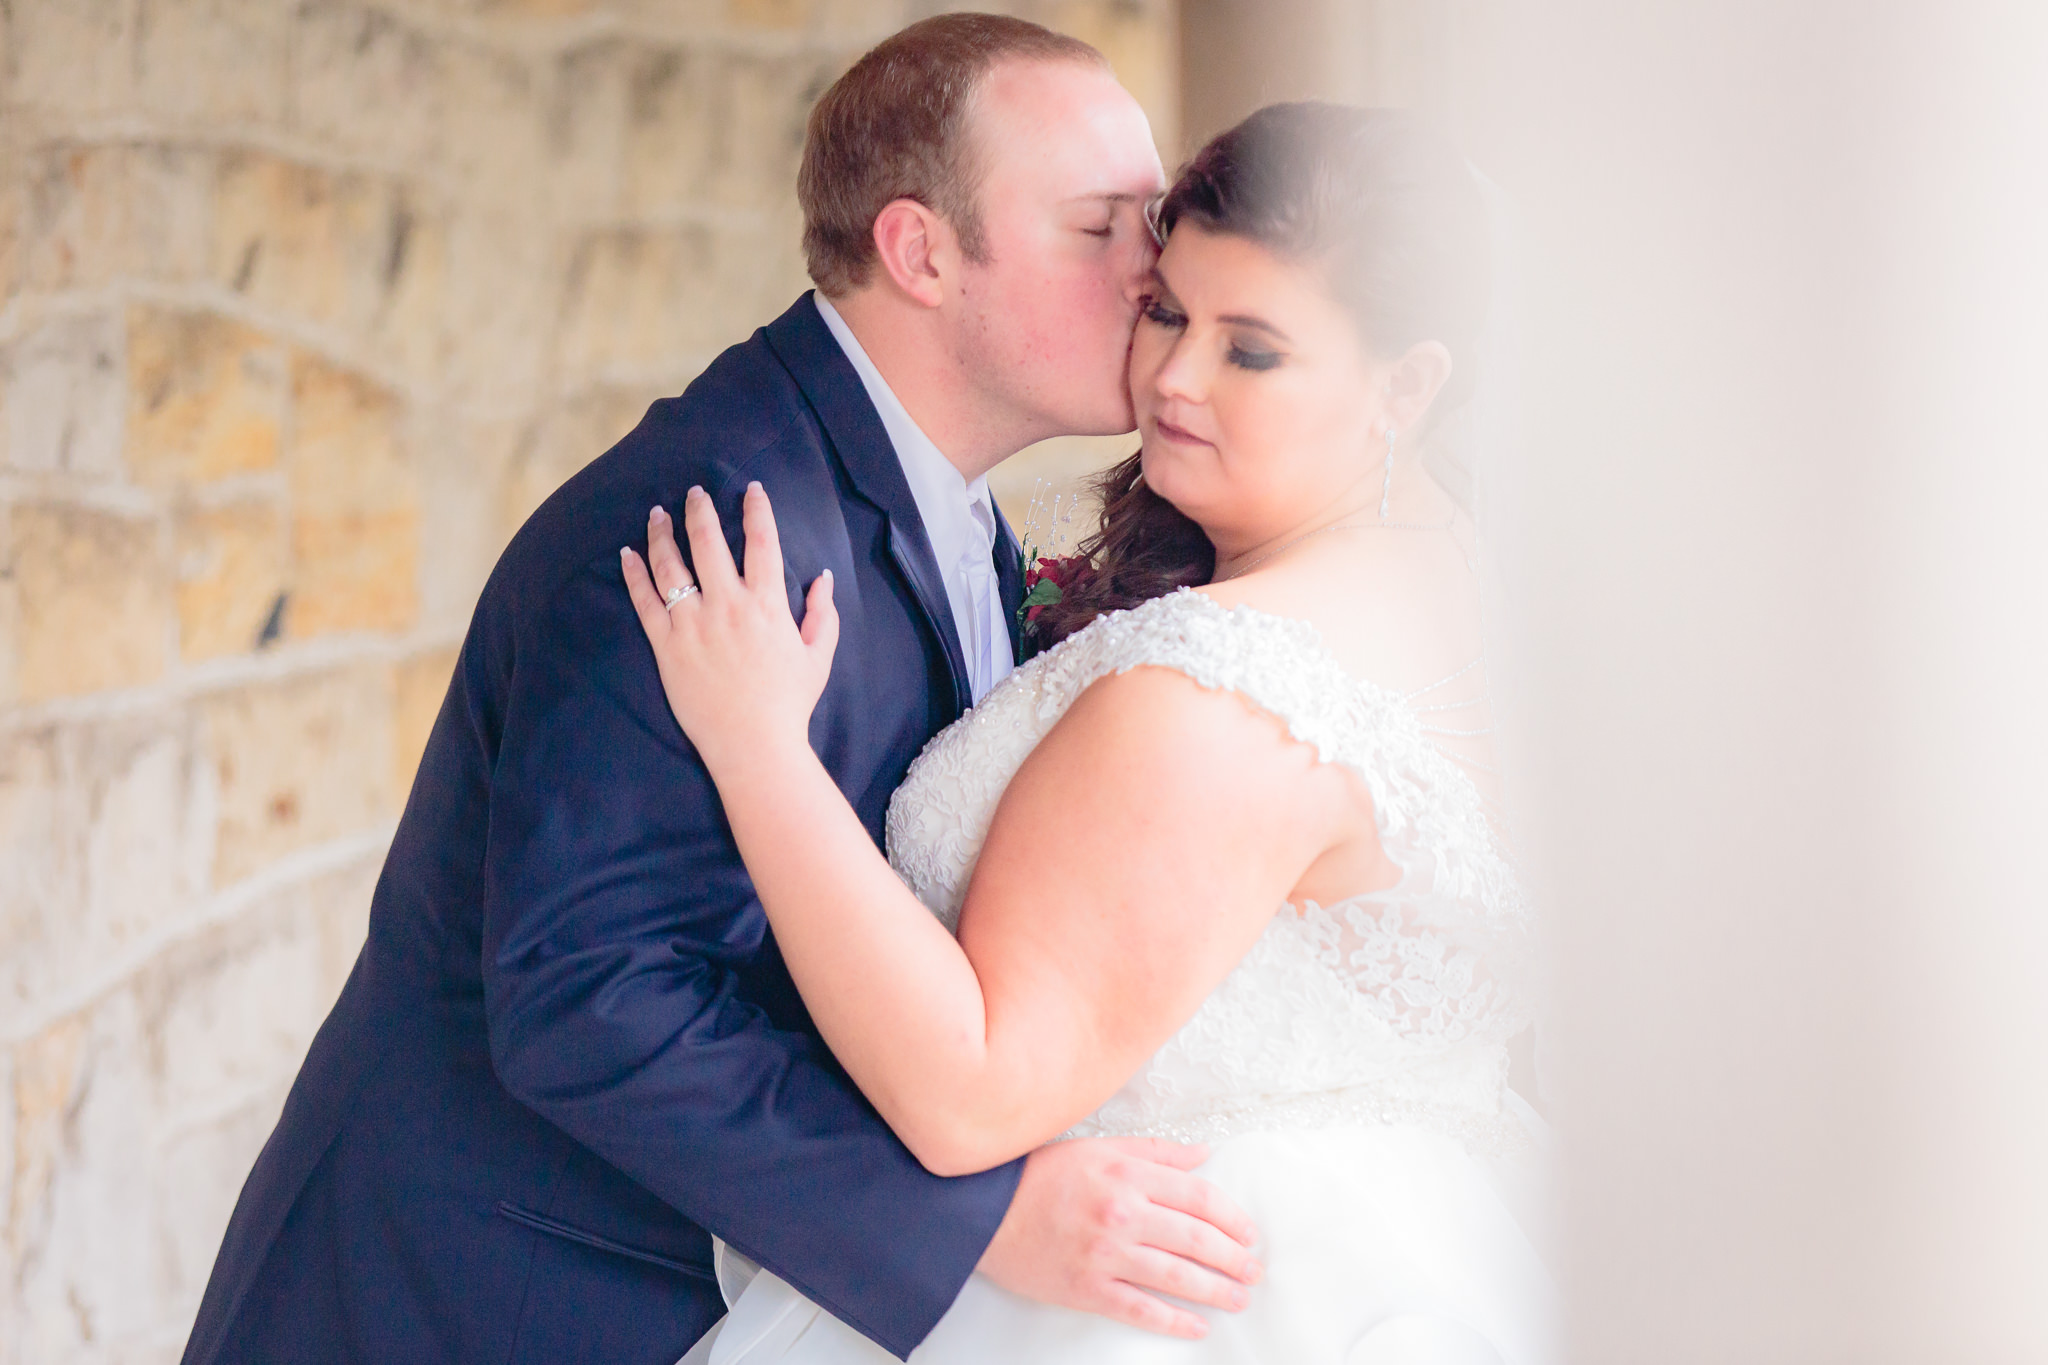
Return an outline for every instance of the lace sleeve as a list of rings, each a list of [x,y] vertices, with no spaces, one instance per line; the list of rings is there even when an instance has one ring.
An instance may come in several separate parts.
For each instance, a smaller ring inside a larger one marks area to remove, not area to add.
[[[1527,904],[1477,788],[1399,693],[1354,678],[1329,654],[1312,624],[1243,607],[1225,608],[1203,593],[1185,590],[1101,620],[1063,646],[1073,657],[1047,660],[1065,676],[1040,696],[1061,709],[1096,679],[1146,666],[1173,668],[1205,687],[1236,692],[1280,720],[1294,739],[1314,747],[1322,761],[1344,763],[1360,775],[1372,797],[1381,845],[1403,873],[1398,885],[1322,906],[1295,906],[1307,930],[1321,940],[1326,965],[1351,980],[1383,1023],[1410,1037],[1447,1041],[1510,1035],[1527,1022],[1525,992],[1516,987],[1531,977]]]
[[[1190,588],[1102,618],[1055,653],[1069,656],[1052,661],[1067,685],[1047,689],[1046,700],[1063,710],[1079,692],[1102,677],[1144,666],[1167,667],[1183,673],[1204,687],[1240,693],[1283,722],[1294,739],[1313,745],[1324,762],[1345,760],[1369,699],[1326,651],[1313,625],[1243,607],[1228,609]]]

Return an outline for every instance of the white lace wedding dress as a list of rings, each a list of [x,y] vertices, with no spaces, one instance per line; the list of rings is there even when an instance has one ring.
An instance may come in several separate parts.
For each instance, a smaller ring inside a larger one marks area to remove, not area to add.
[[[1538,1121],[1506,1085],[1508,1040],[1526,1024],[1528,910],[1474,782],[1441,738],[1473,732],[1439,725],[1478,704],[1443,684],[1404,696],[1347,676],[1309,625],[1183,591],[1099,620],[1020,669],[925,749],[894,798],[887,823],[891,863],[923,902],[951,927],[1000,796],[1028,753],[1095,679],[1143,665],[1178,669],[1206,687],[1235,691],[1283,721],[1295,738],[1362,775],[1373,797],[1380,841],[1404,873],[1397,887],[1330,905],[1283,906],[1243,961],[1148,1064],[1070,1136],[1148,1135],[1213,1144],[1203,1175],[1223,1188],[1259,1225],[1266,1273],[1243,1313],[1210,1312],[1204,1341],[1176,1341],[1013,1296],[977,1275],[911,1359],[913,1365],[1108,1364],[1532,1365],[1549,1359],[1551,1281],[1535,1233]],[[723,1365],[885,1365],[892,1357],[789,1287],[719,1248],[731,1313],[688,1359]]]

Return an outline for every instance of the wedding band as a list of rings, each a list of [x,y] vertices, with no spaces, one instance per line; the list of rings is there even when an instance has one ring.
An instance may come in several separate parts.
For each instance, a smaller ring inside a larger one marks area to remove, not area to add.
[[[698,592],[699,588],[695,583],[671,589],[664,597],[664,606],[670,609],[690,594]]]

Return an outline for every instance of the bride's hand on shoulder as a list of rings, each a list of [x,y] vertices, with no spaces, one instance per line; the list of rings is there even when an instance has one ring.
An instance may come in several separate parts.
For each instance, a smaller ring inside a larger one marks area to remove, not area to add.
[[[711,498],[693,487],[684,502],[684,525],[696,574],[684,563],[669,515],[658,506],[649,513],[647,560],[628,548],[620,550],[626,585],[653,651],[672,712],[715,776],[725,763],[792,744],[808,748],[808,721],[828,679],[839,628],[829,569],[810,584],[801,628],[790,614],[777,528],[769,498],[759,483],[752,483],[743,499],[744,572],[735,566]]]

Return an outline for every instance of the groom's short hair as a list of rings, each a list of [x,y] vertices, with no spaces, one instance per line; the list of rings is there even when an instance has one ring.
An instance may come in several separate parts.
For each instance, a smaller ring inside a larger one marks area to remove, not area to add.
[[[988,258],[977,198],[987,168],[970,133],[968,117],[981,82],[998,63],[1008,60],[1072,61],[1108,67],[1102,53],[1086,43],[1012,16],[951,12],[909,25],[868,52],[825,92],[810,114],[798,183],[798,195],[805,221],[803,241],[809,274],[824,295],[837,298],[867,283],[877,259],[872,227],[884,206],[900,197],[916,200],[953,225],[967,259],[980,264]]]

